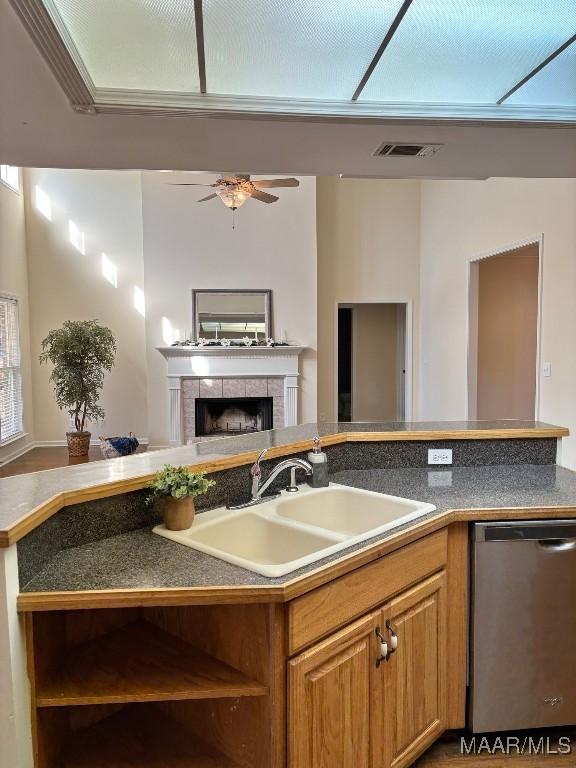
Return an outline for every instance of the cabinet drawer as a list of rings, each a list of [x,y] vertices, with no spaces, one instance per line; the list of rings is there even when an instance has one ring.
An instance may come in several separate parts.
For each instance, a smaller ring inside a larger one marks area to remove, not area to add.
[[[394,595],[443,567],[447,561],[447,531],[442,530],[398,550],[329,583],[291,602],[288,611],[288,627],[289,651],[291,655],[318,639],[382,603]]]

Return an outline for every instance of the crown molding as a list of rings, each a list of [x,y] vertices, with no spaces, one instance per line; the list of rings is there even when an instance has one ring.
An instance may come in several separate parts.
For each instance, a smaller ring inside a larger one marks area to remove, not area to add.
[[[469,125],[473,124],[482,125],[497,123],[513,124],[556,125],[560,127],[572,127],[576,121],[576,107],[536,106],[521,106],[489,104],[441,104],[359,101],[337,101],[306,99],[266,98],[223,95],[135,91],[112,89],[96,89],[94,93],[96,111],[101,113],[144,114],[159,116],[190,116],[216,118],[233,118],[326,121],[360,120],[369,121],[416,121],[420,123],[437,124],[449,123]]]
[[[46,5],[40,0],[8,0],[65,93],[74,109],[81,112],[94,112],[94,86],[62,22],[58,22],[59,17],[56,10],[47,1]],[[47,10],[50,5],[51,11]]]

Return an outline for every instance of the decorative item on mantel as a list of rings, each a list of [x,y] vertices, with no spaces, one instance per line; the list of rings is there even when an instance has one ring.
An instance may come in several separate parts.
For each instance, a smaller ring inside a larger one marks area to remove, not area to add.
[[[230,347],[258,347],[262,348],[281,347],[287,347],[291,345],[286,341],[276,341],[272,338],[268,338],[264,340],[257,340],[250,337],[244,337],[239,340],[232,340],[224,338],[220,338],[216,340],[208,340],[204,338],[200,338],[197,340],[188,339],[181,341],[176,341],[171,344],[172,347],[221,347],[225,348]]]
[[[207,479],[202,472],[194,472],[187,467],[166,464],[163,469],[157,472],[148,486],[151,490],[146,503],[151,504],[158,499],[162,499],[164,521],[165,527],[169,530],[185,530],[191,527],[193,522],[195,513],[194,498],[207,492],[209,488],[215,485],[215,481]]]

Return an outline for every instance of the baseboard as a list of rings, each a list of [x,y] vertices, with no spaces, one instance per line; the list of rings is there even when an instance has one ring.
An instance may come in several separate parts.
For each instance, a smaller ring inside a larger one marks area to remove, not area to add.
[[[0,458],[0,467],[5,465],[26,454],[35,447],[35,442],[31,440],[31,442],[13,451],[2,458]]]
[[[66,447],[68,442],[64,439],[65,440],[47,441],[35,441],[33,447]],[[93,439],[89,442],[91,447],[100,447],[100,439]],[[138,441],[140,445],[144,445],[148,446],[148,438],[141,438],[137,437]]]

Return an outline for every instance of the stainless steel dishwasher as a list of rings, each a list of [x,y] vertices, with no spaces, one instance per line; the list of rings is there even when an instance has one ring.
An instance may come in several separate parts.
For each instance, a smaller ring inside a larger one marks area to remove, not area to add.
[[[477,523],[473,526],[471,594],[472,602],[469,726],[474,733],[527,729],[576,724],[576,520]]]

